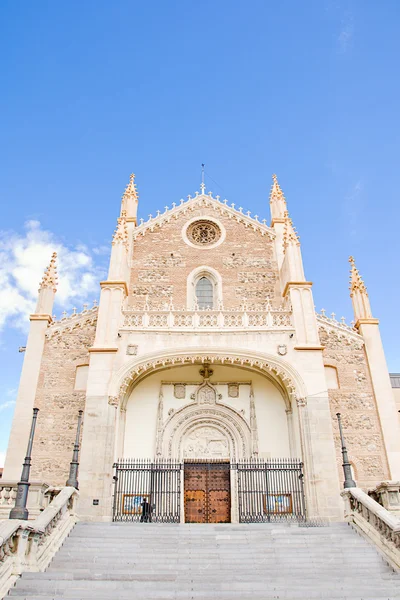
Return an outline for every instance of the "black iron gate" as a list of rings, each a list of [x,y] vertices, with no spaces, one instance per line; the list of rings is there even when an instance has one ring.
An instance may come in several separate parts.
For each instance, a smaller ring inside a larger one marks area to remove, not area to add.
[[[239,510],[239,521],[246,523],[280,521],[292,520],[296,521],[305,520],[306,514],[304,492],[303,464],[300,460],[292,459],[272,459],[265,461],[261,459],[250,459],[240,462],[233,467],[237,469],[238,498]]]
[[[114,464],[114,488],[113,521],[129,521],[138,522],[142,521],[171,523],[180,521],[180,487],[182,466],[180,462],[172,459],[143,460],[139,459],[126,459]]]
[[[227,465],[232,476],[231,498],[237,497],[239,522],[243,523],[289,521],[305,521],[306,511],[304,494],[303,465],[301,461],[296,459],[248,459]],[[181,521],[181,484],[186,463],[173,459],[124,459],[114,464],[114,484],[113,521],[177,523]],[[207,461],[199,460],[201,464]]]

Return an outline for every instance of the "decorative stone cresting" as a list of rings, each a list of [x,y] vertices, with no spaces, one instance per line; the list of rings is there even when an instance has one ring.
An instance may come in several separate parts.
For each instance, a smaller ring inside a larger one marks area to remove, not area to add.
[[[226,200],[220,201],[219,196],[213,197],[211,190],[206,194],[199,194],[197,191],[195,197],[188,196],[188,201],[186,202],[182,199],[180,204],[173,203],[170,210],[168,206],[163,214],[158,214],[154,217],[150,214],[148,221],[140,223],[133,233],[134,238],[145,235],[147,231],[153,231],[161,227],[172,220],[177,220],[181,214],[189,215],[200,207],[207,207],[212,209],[218,214],[227,216],[229,219],[233,219],[258,232],[263,236],[267,235],[271,240],[275,238],[275,234],[273,230],[267,226],[265,219],[260,223],[256,214],[253,219],[250,216],[250,210],[243,214],[243,208],[235,209],[235,204],[228,205]]]
[[[96,305],[89,309],[85,308],[79,313],[74,312],[70,317],[65,312],[63,317],[59,320],[54,320],[52,324],[47,329],[46,334],[46,338],[49,339],[58,335],[70,332],[77,328],[84,328],[89,325],[93,325],[97,322],[98,306]]]
[[[281,359],[275,358],[270,359],[259,356],[247,356],[241,351],[231,354],[222,352],[208,353],[178,353],[173,355],[153,357],[136,364],[126,365],[114,376],[110,386],[110,396],[118,396],[121,406],[127,399],[127,393],[133,384],[145,373],[177,365],[210,363],[211,364],[221,364],[245,367],[259,371],[268,375],[277,381],[287,394],[288,398],[284,397],[289,409],[291,399],[295,400],[306,397],[306,392],[302,383],[298,379],[297,384],[287,365],[282,364]],[[123,372],[129,373],[123,376]]]

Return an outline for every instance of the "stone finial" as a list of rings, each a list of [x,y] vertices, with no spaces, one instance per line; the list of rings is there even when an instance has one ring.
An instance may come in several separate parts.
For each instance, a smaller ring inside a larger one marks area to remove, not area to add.
[[[284,254],[289,245],[295,245],[300,246],[300,240],[297,232],[294,227],[291,219],[287,210],[284,213],[284,224],[283,245]]]
[[[278,181],[276,173],[272,175],[273,183],[273,184],[271,188],[270,197],[270,202],[277,201],[283,201],[286,205],[286,202],[285,197],[281,188]]]
[[[138,197],[139,198],[135,182],[135,175],[132,173],[130,176],[130,180],[126,188],[122,197],[121,206],[121,217],[124,210],[128,217],[136,217],[138,201]]]
[[[113,236],[112,245],[119,243],[122,243],[128,250],[128,230],[126,222],[126,212],[127,211],[123,210],[120,217],[117,220],[117,226]]]
[[[275,174],[272,176],[273,180],[273,184],[271,188],[270,197],[270,206],[272,222],[273,226],[275,222],[281,222],[284,218],[284,214],[287,209],[286,199],[278,182],[277,176]]]
[[[139,198],[135,182],[135,174],[132,173],[130,176],[130,180],[124,191],[123,198],[134,198],[136,201]]]
[[[356,267],[354,258],[350,255],[349,262],[351,266],[350,273],[350,296],[352,300],[354,314],[356,321],[356,327],[359,320],[362,319],[372,319],[372,313],[369,299],[366,287],[364,282],[360,275],[359,271]]]
[[[52,288],[55,293],[57,290],[57,286],[58,280],[56,263],[57,253],[53,252],[51,260],[43,276],[39,289],[40,290],[47,288]]]
[[[358,291],[368,296],[367,289],[363,280],[358,270],[355,265],[355,260],[353,256],[349,256],[349,262],[351,266],[350,275],[350,296],[353,297],[354,291]]]

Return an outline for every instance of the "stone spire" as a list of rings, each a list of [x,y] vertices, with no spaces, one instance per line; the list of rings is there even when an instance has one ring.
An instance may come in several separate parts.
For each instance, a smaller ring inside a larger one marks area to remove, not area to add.
[[[48,288],[52,288],[55,293],[57,290],[57,286],[58,280],[56,262],[57,254],[58,253],[54,252],[48,267],[46,269],[39,287],[39,291]]]
[[[132,173],[130,176],[130,180],[126,188],[122,197],[121,208],[121,217],[124,210],[126,213],[126,218],[128,222],[132,221],[136,223],[138,203],[138,198],[139,198],[135,182],[135,175]]]
[[[354,258],[350,255],[349,262],[351,266],[350,275],[350,295],[353,305],[354,314],[356,322],[360,319],[371,319],[372,315],[368,293],[364,282],[357,268],[356,267]]]
[[[50,321],[54,302],[54,296],[57,290],[57,283],[58,281],[56,263],[57,253],[54,252],[48,267],[46,269],[39,287],[38,294],[38,298],[35,313],[37,315],[47,315]]]
[[[277,176],[275,174],[272,176],[273,184],[271,188],[270,197],[271,223],[271,227],[277,222],[283,222],[284,216],[287,209],[286,200],[284,196],[283,192],[278,182]]]
[[[112,245],[121,244],[125,246],[126,251],[128,251],[128,236],[127,219],[127,215],[125,210],[121,210],[121,216],[117,220],[117,226],[113,236]]]
[[[285,210],[284,215],[284,222],[283,245],[283,251],[285,254],[289,245],[300,246],[300,240],[297,232],[293,225],[292,221],[287,210]]]

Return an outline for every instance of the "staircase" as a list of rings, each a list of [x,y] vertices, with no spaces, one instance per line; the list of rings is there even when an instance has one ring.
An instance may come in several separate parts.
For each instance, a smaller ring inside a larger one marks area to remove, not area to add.
[[[234,600],[273,600],[345,599],[350,600],[391,600],[400,597],[400,574],[395,574],[370,544],[344,523],[323,527],[310,528],[284,524],[220,525],[176,525],[108,523],[78,523],[45,573],[24,573],[9,594],[15,600],[70,600],[75,599],[112,600],[168,600]]]

